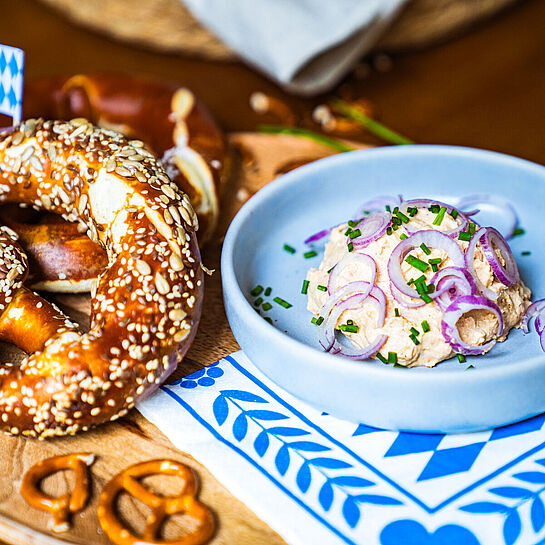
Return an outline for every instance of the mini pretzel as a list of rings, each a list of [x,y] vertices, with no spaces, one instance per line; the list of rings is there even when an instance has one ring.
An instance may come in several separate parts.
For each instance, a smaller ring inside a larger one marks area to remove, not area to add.
[[[153,156],[143,148],[142,141],[132,141],[112,131],[98,129],[82,120],[70,122],[28,120],[14,131],[0,134],[0,200],[25,202],[86,226],[89,237],[107,250],[108,264],[99,279],[91,301],[90,331],[82,335],[73,328],[47,325],[41,333],[44,312],[30,300],[36,295],[18,286],[23,282],[18,273],[6,272],[7,285],[0,282],[0,293],[7,298],[0,322],[7,321],[7,331],[23,349],[32,352],[19,366],[0,364],[0,428],[10,433],[42,437],[70,434],[122,416],[140,399],[156,389],[176,367],[190,345],[199,320],[203,290],[200,257],[194,229],[197,220],[188,198],[171,182]],[[34,335],[44,342],[42,347],[32,343]]]
[[[48,524],[50,530],[57,533],[67,531],[70,526],[70,515],[82,510],[88,501],[89,493],[89,483],[87,469],[94,461],[94,455],[89,453],[77,453],[52,457],[39,462],[29,469],[22,479],[21,494],[28,504],[35,508],[53,514]],[[47,476],[57,471],[72,469],[75,474],[75,485],[72,491],[57,497],[52,497],[42,492],[39,488],[39,482]]]
[[[157,545],[165,543],[173,545],[198,545],[204,543],[212,536],[214,529],[214,519],[209,509],[195,498],[197,487],[195,475],[189,467],[176,461],[168,460],[154,460],[133,465],[124,470],[107,483],[102,492],[98,504],[97,513],[99,522],[106,535],[117,545]],[[152,512],[148,515],[145,528],[141,537],[132,533],[120,523],[114,512],[116,497],[124,490],[151,508]],[[166,497],[156,495],[139,482],[138,479],[153,474],[161,474],[181,477],[184,481],[183,489],[178,496]],[[159,538],[160,529],[166,517],[179,513],[187,514],[199,522],[196,529],[176,539],[166,541]]]
[[[101,127],[117,130],[128,137],[144,140],[147,149],[160,157],[169,177],[188,195],[199,219],[199,238],[202,243],[210,238],[215,228],[218,215],[218,200],[225,175],[226,150],[221,133],[209,113],[190,91],[177,85],[112,74],[81,74],[73,76],[42,79],[25,86],[24,117],[40,117],[69,120],[80,116]],[[24,215],[14,214],[12,210],[0,210],[0,219],[19,233],[32,265],[32,285],[37,289],[74,292],[89,291],[91,284],[102,270],[106,256],[75,225],[53,222],[49,216],[27,223]]]

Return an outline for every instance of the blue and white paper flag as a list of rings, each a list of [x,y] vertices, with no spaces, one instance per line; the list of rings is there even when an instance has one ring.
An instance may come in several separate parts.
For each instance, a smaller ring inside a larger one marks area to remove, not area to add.
[[[142,414],[161,429],[177,447],[189,453],[202,463],[234,494],[292,545],[545,545],[545,414],[523,422],[483,432],[453,435],[392,432],[340,420],[312,408],[280,389],[259,372],[242,352],[237,352],[204,369],[167,386],[138,406]]]
[[[0,113],[10,116],[13,120],[14,125],[20,123],[22,116],[23,78],[24,58],[24,53],[21,49],[0,44]]]

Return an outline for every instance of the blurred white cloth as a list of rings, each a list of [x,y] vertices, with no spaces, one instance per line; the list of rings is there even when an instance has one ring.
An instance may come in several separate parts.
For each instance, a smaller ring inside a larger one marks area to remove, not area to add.
[[[374,44],[407,0],[182,0],[198,19],[244,59],[292,92],[303,94],[315,94],[329,89],[339,81]]]

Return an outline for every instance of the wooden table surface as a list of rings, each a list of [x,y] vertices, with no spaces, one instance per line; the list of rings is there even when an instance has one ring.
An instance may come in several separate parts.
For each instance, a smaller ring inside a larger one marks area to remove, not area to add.
[[[394,54],[391,70],[382,73],[374,70],[364,79],[351,75],[332,93],[352,98],[363,97],[372,102],[379,119],[419,143],[437,143],[473,146],[512,154],[545,164],[545,31],[545,0],[525,0],[513,8],[457,38],[428,50]],[[191,88],[210,108],[226,131],[252,130],[263,120],[248,107],[249,95],[255,91],[262,91],[286,100],[298,115],[308,118],[314,106],[324,101],[325,96],[309,99],[288,96],[272,83],[240,63],[221,63],[154,53],[119,43],[72,25],[56,13],[32,0],[0,0],[0,42],[24,48],[26,55],[25,79],[29,80],[51,74],[108,70],[155,76],[174,80]],[[210,363],[238,347],[231,334],[222,308],[219,273],[208,281],[203,318],[206,328],[202,325],[183,371],[185,375],[199,362]],[[218,269],[221,244],[219,240],[205,247],[203,254],[205,265]]]

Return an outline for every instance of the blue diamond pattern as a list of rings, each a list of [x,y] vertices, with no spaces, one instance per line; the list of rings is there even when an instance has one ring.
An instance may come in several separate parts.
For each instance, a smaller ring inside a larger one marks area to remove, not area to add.
[[[364,435],[375,432],[380,431],[384,431],[382,429],[362,424],[359,424],[357,428],[352,435],[353,437],[358,436]]]
[[[440,450],[435,451],[418,478],[417,481],[427,480],[453,474],[467,471],[470,469],[480,453],[486,442],[479,442],[463,446]]]
[[[532,418],[519,422],[498,428],[494,429],[492,434],[489,440],[491,441],[496,440],[540,430],[542,428],[545,421],[545,413]]]
[[[418,453],[433,451],[437,448],[442,440],[446,436],[443,434],[422,434],[416,433],[400,432],[384,456],[387,457]]]
[[[19,67],[17,63],[16,56],[12,54],[12,57],[8,64],[13,78],[14,77],[19,74]]]
[[[7,63],[6,58],[3,51],[1,52],[0,53],[0,74],[3,74],[7,66]]]
[[[6,95],[4,89],[3,85],[0,82],[0,103],[1,105],[4,100]]]
[[[13,109],[17,104],[17,98],[13,89],[14,88],[10,88],[10,90],[8,94],[8,100],[10,104],[10,105]]]

